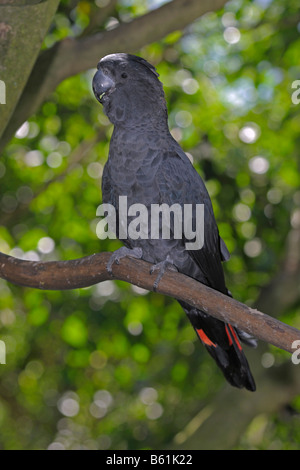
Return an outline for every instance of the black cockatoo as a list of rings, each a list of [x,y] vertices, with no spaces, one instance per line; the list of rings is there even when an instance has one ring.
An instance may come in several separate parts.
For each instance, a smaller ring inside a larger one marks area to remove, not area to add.
[[[150,209],[151,205],[188,205],[204,207],[204,243],[197,249],[187,249],[186,239],[175,237],[174,230],[169,238],[152,237],[149,228],[149,237],[130,237],[130,233],[123,241],[125,246],[116,251],[112,256],[108,266],[109,271],[113,263],[128,255],[146,260],[153,265],[152,271],[158,270],[157,285],[166,268],[175,269],[226,295],[230,295],[225,284],[222,262],[229,259],[229,254],[225,244],[219,234],[210,198],[203,181],[184,152],[169,131],[167,107],[163,87],[155,67],[140,57],[123,53],[109,54],[100,60],[93,81],[93,89],[96,99],[103,105],[104,111],[114,126],[110,144],[109,156],[103,172],[102,188],[103,202],[114,206],[118,215],[121,208],[119,204],[120,196],[127,196],[127,205],[141,204]],[[254,340],[232,326],[209,316],[205,313],[184,303],[180,302],[199,338],[219,366],[228,382],[234,386],[254,391],[255,385],[247,360],[242,350],[240,339],[253,346]],[[124,227],[116,226],[117,236]]]

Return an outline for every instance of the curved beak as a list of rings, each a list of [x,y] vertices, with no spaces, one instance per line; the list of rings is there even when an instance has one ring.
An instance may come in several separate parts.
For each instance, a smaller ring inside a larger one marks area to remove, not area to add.
[[[94,76],[92,85],[94,94],[97,100],[102,104],[102,100],[104,96],[110,89],[114,87],[115,84],[113,80],[107,75],[106,75],[99,69]]]

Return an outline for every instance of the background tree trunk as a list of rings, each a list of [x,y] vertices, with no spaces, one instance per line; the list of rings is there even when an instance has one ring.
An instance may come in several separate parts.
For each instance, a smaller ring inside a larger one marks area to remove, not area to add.
[[[299,365],[295,365],[290,361],[267,369],[262,366],[262,356],[267,350],[266,344],[260,344],[258,348],[254,350],[247,348],[246,352],[257,384],[257,391],[253,394],[243,390],[235,390],[226,386],[207,406],[200,410],[194,419],[186,425],[185,429],[175,437],[169,447],[184,450],[196,449],[217,450],[228,450],[235,447],[253,419],[262,414],[266,415],[277,412],[286,405],[296,396],[300,393],[300,382]],[[292,229],[287,239],[285,254],[276,276],[262,289],[255,305],[259,309],[264,307],[264,312],[272,316],[279,316],[295,304],[300,298],[299,284],[300,268],[300,229]]]
[[[19,0],[0,0],[0,79],[6,84],[6,105],[1,105],[0,122],[0,139],[11,117],[13,122],[18,122],[17,115],[12,118],[16,105],[23,91],[41,48],[42,43],[58,6],[60,0],[48,0],[41,2],[37,1],[27,2]]]
[[[60,82],[67,78],[96,66],[99,59],[104,55],[115,52],[124,52],[133,53],[145,45],[161,39],[171,32],[182,29],[208,11],[217,10],[224,6],[226,0],[205,1],[193,0],[175,0],[128,23],[122,23],[115,29],[78,38],[67,38],[57,43],[51,48],[42,52],[36,62],[44,36],[50,24],[58,4],[59,0],[49,0],[38,5],[19,7],[20,15],[14,15],[15,7],[5,7],[5,20],[2,27],[4,39],[3,46],[8,47],[5,56],[5,72],[0,72],[0,78],[6,82],[8,90],[7,103],[4,114],[0,116],[0,152],[4,148],[21,124],[34,113]],[[15,31],[22,31],[17,37]],[[35,18],[34,26],[31,18]],[[0,39],[1,35],[1,22],[0,24]]]

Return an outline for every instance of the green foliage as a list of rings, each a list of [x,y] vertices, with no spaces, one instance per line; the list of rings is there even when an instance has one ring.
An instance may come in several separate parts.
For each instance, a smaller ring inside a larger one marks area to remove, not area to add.
[[[175,301],[120,282],[108,281],[89,288],[67,292],[43,292],[17,287],[0,280],[0,337],[7,346],[7,365],[0,365],[0,446],[4,449],[88,448],[95,449],[158,449],[168,445],[176,435],[224,384],[223,378],[196,338],[182,310]],[[160,42],[136,52],[157,65],[167,96],[172,133],[194,160],[195,166],[205,180],[212,199],[221,234],[232,254],[231,260],[225,264],[227,283],[234,297],[244,302],[254,302],[261,288],[276,274],[286,238],[292,227],[299,227],[300,200],[299,181],[299,145],[300,107],[291,103],[292,81],[300,78],[299,53],[299,9],[297,0],[261,1],[233,0],[226,5],[224,12],[207,14],[184,31],[173,33]],[[62,260],[118,248],[119,242],[111,240],[99,241],[96,235],[96,210],[101,201],[101,175],[107,156],[111,127],[91,91],[92,70],[63,81],[36,115],[23,125],[3,154],[0,164],[0,251],[19,257],[35,260]],[[264,416],[251,426],[243,442],[244,448],[299,448],[299,414],[273,416],[270,424]],[[63,0],[42,47],[47,48],[63,38],[79,35],[89,23],[90,14],[101,8],[102,2],[81,1],[76,4]],[[129,19],[146,12],[153,2],[119,1],[114,12],[115,20]],[[285,312],[293,325],[299,324],[299,305],[291,312]],[[299,409],[299,400],[295,400],[295,411]],[[290,432],[295,438],[290,443]]]

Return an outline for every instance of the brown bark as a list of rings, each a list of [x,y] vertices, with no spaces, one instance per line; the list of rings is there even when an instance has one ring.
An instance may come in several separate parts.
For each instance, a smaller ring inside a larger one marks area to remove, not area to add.
[[[128,282],[149,290],[153,290],[154,277],[150,273],[150,264],[144,261],[131,258],[123,259],[119,265],[113,264],[113,275],[108,274],[106,266],[112,253],[101,253],[75,260],[51,262],[34,262],[17,259],[0,253],[0,277],[18,285],[47,290],[62,290],[86,287],[112,278]],[[292,353],[294,349],[292,345],[294,341],[300,340],[300,331],[241,303],[210,288],[180,273],[166,272],[160,282],[156,292],[184,301],[190,305],[198,308],[210,315],[241,329],[259,339]]]

